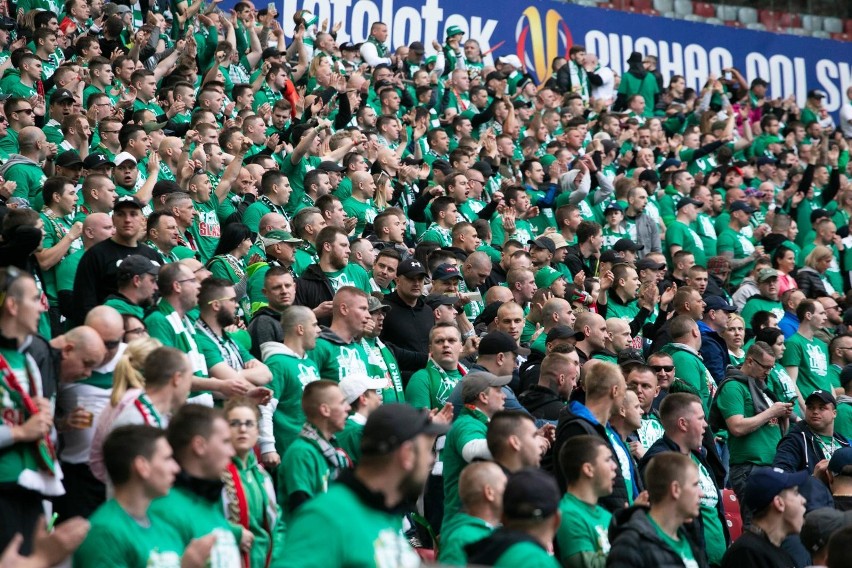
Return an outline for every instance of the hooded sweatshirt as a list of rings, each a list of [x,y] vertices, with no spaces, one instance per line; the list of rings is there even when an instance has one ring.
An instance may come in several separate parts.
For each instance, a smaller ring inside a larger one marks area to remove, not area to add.
[[[314,349],[308,355],[316,364],[319,370],[321,378],[339,382],[345,377],[351,375],[368,375],[369,358],[360,342],[347,343],[329,328],[324,327],[319,335]]]
[[[42,187],[46,178],[44,172],[39,164],[28,157],[18,154],[11,154],[8,161],[0,168],[0,173],[5,179],[16,182],[17,186],[12,196],[27,199],[33,209],[39,212],[43,207]]]

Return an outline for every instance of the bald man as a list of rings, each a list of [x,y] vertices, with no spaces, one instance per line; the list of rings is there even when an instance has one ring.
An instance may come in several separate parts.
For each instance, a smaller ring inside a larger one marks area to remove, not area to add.
[[[169,179],[176,182],[174,174],[179,171],[179,163],[182,151],[182,141],[179,137],[167,136],[161,141],[158,149],[158,153],[161,161],[161,174],[158,179]],[[169,175],[163,172],[168,171]],[[167,166],[164,169],[162,166]]]
[[[365,227],[373,222],[378,212],[375,207],[373,200],[376,189],[376,184],[369,172],[354,172],[350,177],[352,184],[352,194],[342,202],[343,208],[347,216],[352,218],[356,218],[357,222],[355,232],[355,236],[359,236],[363,235]]]
[[[620,352],[632,346],[632,339],[629,323],[624,320],[615,318],[610,318],[606,320],[606,327],[608,336],[605,342],[605,346],[604,350],[593,354],[592,358],[611,362],[617,364],[617,357]]]
[[[184,265],[190,269],[199,283],[211,276],[212,274],[200,261],[194,258],[186,258],[180,260],[179,263]]]
[[[589,312],[578,315],[575,322],[574,329],[583,333],[583,339],[577,341],[576,346],[580,360],[582,366],[595,354],[606,351],[606,342],[609,338],[609,334],[606,321],[600,315]]]
[[[48,162],[43,170],[41,165],[49,155],[56,155],[56,150],[55,146],[47,142],[46,136],[42,130],[34,126],[27,126],[20,130],[18,139],[19,145],[18,155],[13,155],[0,169],[0,174],[8,181],[13,181],[17,184],[12,196],[27,199],[31,207],[40,212],[44,205],[42,193],[42,188],[48,175],[53,175],[53,162]]]
[[[115,309],[107,306],[97,306],[87,314],[84,327],[76,330],[90,329],[95,331],[104,345],[104,357],[92,371],[90,377],[77,381],[61,384],[57,399],[57,415],[65,426],[60,432],[61,444],[60,458],[65,478],[66,495],[57,503],[57,510],[64,519],[78,514],[87,517],[105,500],[105,489],[103,484],[93,476],[89,467],[90,453],[95,430],[93,426],[101,412],[109,404],[114,370],[126,347],[122,340],[124,329],[123,318]]]
[[[106,213],[91,213],[84,219],[81,237],[83,244],[83,248],[67,256],[59,262],[56,268],[57,294],[61,313],[67,318],[71,312],[70,307],[73,298],[73,287],[78,265],[84,253],[97,244],[108,239],[114,235],[115,229],[111,216]]]
[[[483,311],[485,305],[482,299],[481,292],[486,280],[489,276],[492,268],[491,261],[487,254],[481,251],[477,251],[470,254],[464,262],[461,268],[463,278],[459,286],[459,293],[468,295],[470,302],[465,305],[465,313],[471,321],[475,320]]]

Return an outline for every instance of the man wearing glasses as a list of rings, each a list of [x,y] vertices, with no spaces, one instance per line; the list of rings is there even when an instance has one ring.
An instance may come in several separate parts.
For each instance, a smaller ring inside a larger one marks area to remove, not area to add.
[[[724,428],[729,432],[728,443],[730,454],[729,480],[732,488],[742,504],[747,479],[755,467],[771,467],[777,446],[786,430],[793,411],[792,403],[778,401],[773,393],[767,388],[766,380],[775,363],[774,350],[765,342],[757,342],[747,351],[745,361],[740,369],[729,367],[727,378],[717,394],[710,417],[711,428],[715,431]],[[744,525],[748,523],[754,512],[742,507]]]

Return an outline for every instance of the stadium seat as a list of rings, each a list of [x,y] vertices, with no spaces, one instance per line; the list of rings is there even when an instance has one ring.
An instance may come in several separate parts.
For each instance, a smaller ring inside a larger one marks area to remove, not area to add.
[[[745,25],[745,28],[749,30],[756,31],[767,31],[767,29],[765,25],[761,23],[757,22],[753,22],[755,23],[749,23]]]
[[[797,36],[807,36],[811,33],[810,31],[803,28],[791,28],[786,32],[789,34]]]
[[[759,10],[759,22],[765,26],[767,30],[773,30],[777,29],[780,25],[779,21],[780,19],[780,15],[778,12],[771,10]]]
[[[833,39],[843,41],[852,41],[852,34],[846,33],[834,33],[829,35]]]
[[[736,540],[742,533],[743,525],[740,510],[740,505],[734,492],[730,489],[722,489],[723,506],[726,522],[732,542]]]
[[[675,5],[675,13],[682,17],[693,14],[693,8],[691,0],[675,0],[674,7]]]
[[[737,20],[725,20],[724,23],[727,26],[737,28],[744,28],[743,24]]]
[[[745,7],[740,7],[738,12],[739,20],[742,23],[747,26],[750,24],[758,23],[758,13],[755,8]]]
[[[798,14],[794,14],[787,12],[782,12],[779,19],[779,23],[781,27],[788,28],[801,28],[802,26],[801,18]]]
[[[811,32],[811,36],[815,38],[824,39],[830,39],[832,35],[831,33],[824,31],[818,30],[814,30],[816,31]]]
[[[631,0],[631,11],[639,13],[643,13],[647,10],[653,10],[652,4],[652,0]]]
[[[844,33],[848,34],[852,34],[852,19],[847,19],[845,22]]]
[[[722,20],[727,22],[732,21],[736,21],[738,17],[738,10],[736,6],[722,5],[716,5],[716,17]]]
[[[687,21],[704,23],[707,19],[705,17],[698,15],[694,14],[690,14],[682,17],[683,19]]]
[[[830,33],[841,33],[844,31],[843,22],[840,18],[832,17],[826,17],[823,22],[823,30]],[[818,30],[818,28],[814,28],[814,32]]]
[[[811,30],[818,30],[822,29],[823,17],[809,14],[802,15],[802,24],[804,29]]]
[[[716,11],[715,7],[711,4],[706,2],[693,2],[693,13],[704,18],[716,18]]]
[[[724,25],[725,23],[724,21],[718,18],[714,17],[710,17],[705,20],[705,23],[715,25]]]
[[[574,0],[577,5],[588,7],[596,7],[598,3],[594,0]]]
[[[654,9],[663,14],[674,11],[674,0],[653,0],[652,4]]]

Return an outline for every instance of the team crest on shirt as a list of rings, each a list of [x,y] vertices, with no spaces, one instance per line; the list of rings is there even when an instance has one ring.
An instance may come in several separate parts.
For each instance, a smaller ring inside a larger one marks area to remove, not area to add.
[[[380,531],[373,543],[375,567],[380,568],[413,568],[421,565],[419,557],[407,540],[399,532],[389,528]]]

